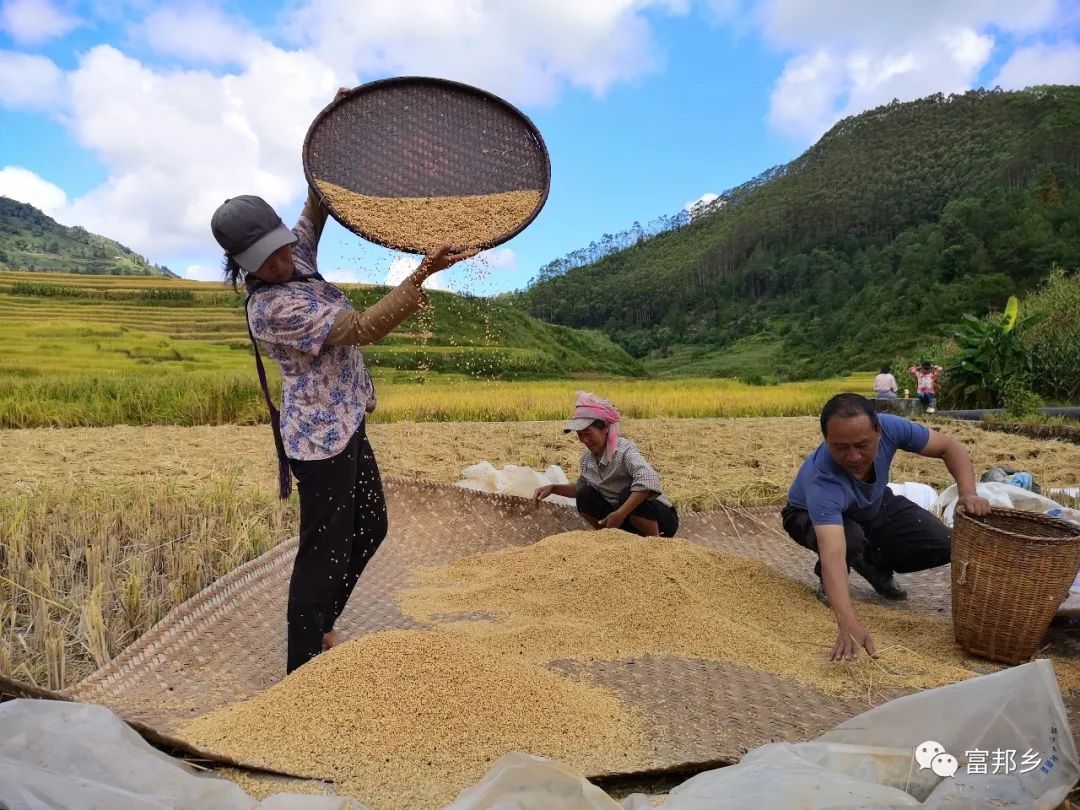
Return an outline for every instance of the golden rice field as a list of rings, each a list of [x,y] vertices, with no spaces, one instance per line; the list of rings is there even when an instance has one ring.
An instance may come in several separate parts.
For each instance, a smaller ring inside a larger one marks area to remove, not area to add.
[[[296,533],[295,498],[283,504],[274,498],[275,462],[268,426],[218,426],[0,430],[0,673],[54,687],[72,684],[117,653],[171,609],[226,572]],[[815,418],[627,419],[622,432],[638,443],[662,474],[665,490],[683,510],[782,502],[789,483],[803,457],[819,440]],[[369,433],[384,473],[454,482],[463,468],[480,461],[521,464],[540,469],[556,463],[575,476],[580,446],[552,420],[505,423],[396,423],[372,424]],[[1005,462],[1030,470],[1044,486],[1076,484],[1080,474],[1080,446],[983,431],[965,424],[941,423],[940,428],[966,442],[979,470]],[[900,454],[893,478],[945,485],[949,479],[942,463]]]
[[[220,284],[144,277],[65,275],[0,271],[0,428],[142,425],[257,424],[268,418],[255,372],[242,306],[242,297]],[[459,296],[443,295],[425,318],[411,319],[378,345],[363,348],[378,385],[379,407],[372,421],[496,421],[554,419],[563,414],[577,389],[600,387],[632,417],[711,417],[804,415],[814,413],[827,397],[839,390],[869,391],[873,375],[863,374],[848,378],[753,387],[730,380],[648,380],[597,375],[595,368],[634,368],[634,361],[600,335],[540,324],[501,305],[482,306]],[[350,294],[378,294],[363,285],[345,285]],[[271,362],[269,372],[276,397],[277,368]],[[591,355],[607,358],[598,365],[589,365]]]

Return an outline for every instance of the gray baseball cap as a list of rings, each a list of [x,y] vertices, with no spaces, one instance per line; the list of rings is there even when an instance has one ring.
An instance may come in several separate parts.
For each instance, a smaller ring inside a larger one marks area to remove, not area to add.
[[[583,430],[593,424],[596,420],[591,418],[578,418],[569,420],[565,423],[563,431],[564,433],[575,432],[581,430]]]
[[[283,246],[296,242],[297,238],[293,231],[287,228],[273,208],[260,197],[249,195],[242,195],[227,200],[216,210],[212,218],[211,227],[215,238],[224,251],[247,273],[256,273],[271,254]]]

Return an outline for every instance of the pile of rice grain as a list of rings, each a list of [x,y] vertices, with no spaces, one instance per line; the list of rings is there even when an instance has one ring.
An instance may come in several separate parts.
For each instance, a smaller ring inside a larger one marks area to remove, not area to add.
[[[446,566],[421,572],[399,599],[407,615],[491,647],[493,651],[540,663],[561,659],[614,660],[653,655],[724,661],[795,679],[828,693],[845,696],[891,697],[898,690],[933,688],[976,676],[973,666],[988,670],[987,663],[966,658],[954,641],[952,623],[936,616],[861,603],[856,608],[861,620],[873,635],[879,658],[832,664],[825,657],[835,642],[836,626],[832,612],[816,601],[809,589],[756,561],[711,550],[684,540],[646,539],[616,530],[570,532],[549,537],[533,545],[461,559]],[[1063,690],[1075,679],[1075,664],[1057,667]],[[458,620],[454,617],[478,613],[496,616],[494,620]]]
[[[361,227],[366,234],[388,244],[399,245],[431,252],[446,243],[461,248],[483,244],[515,229],[530,216],[540,203],[541,193],[537,189],[481,195],[426,197],[378,197],[360,194],[326,181],[316,179],[316,184],[341,217]]]
[[[466,640],[428,631],[385,631],[345,643],[320,656],[256,698],[197,718],[182,730],[182,736],[200,748],[234,757],[251,765],[301,775],[333,779],[339,795],[355,796],[374,810],[440,808],[451,802],[461,789],[477,782],[503,753],[516,750],[557,759],[585,774],[638,769],[645,759],[641,721],[606,690],[573,681],[526,662],[504,658]]]

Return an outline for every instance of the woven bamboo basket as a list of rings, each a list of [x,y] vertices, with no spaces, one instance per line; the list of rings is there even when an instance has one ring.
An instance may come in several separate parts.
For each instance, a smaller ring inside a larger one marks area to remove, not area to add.
[[[1034,655],[1058,607],[1066,597],[1080,567],[1080,527],[1035,513],[995,508],[986,517],[976,517],[957,511],[952,548],[952,599],[954,630],[957,643],[969,653],[1006,664],[1022,664]]]
[[[426,253],[434,249],[433,234],[447,235],[438,241],[459,248],[487,249],[509,240],[535,219],[547,200],[550,184],[550,157],[539,131],[530,119],[508,102],[483,90],[453,81],[423,77],[399,77],[363,84],[327,106],[312,122],[304,142],[302,157],[306,178],[334,219],[359,236],[386,247],[411,253]]]

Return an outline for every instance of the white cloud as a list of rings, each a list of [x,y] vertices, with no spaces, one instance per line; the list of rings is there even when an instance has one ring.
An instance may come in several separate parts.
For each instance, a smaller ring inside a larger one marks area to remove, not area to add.
[[[210,217],[220,202],[239,193],[257,194],[279,209],[300,198],[306,185],[299,164],[300,145],[312,117],[331,99],[338,84],[332,71],[314,56],[265,46],[242,73],[219,77],[202,70],[156,71],[108,46],[99,46],[86,53],[69,77],[72,89],[70,125],[79,143],[94,153],[109,172],[106,182],[71,203],[70,218],[91,230],[104,233],[147,255],[195,255],[217,252],[209,230]]]
[[[776,47],[787,49],[810,49],[826,46],[854,47],[907,45],[932,39],[941,33],[966,28],[984,29],[991,26],[1006,32],[1027,34],[1042,30],[1052,25],[1059,12],[1058,0],[1027,0],[1023,3],[994,0],[907,0],[903,2],[866,2],[862,0],[830,0],[825,8],[819,0],[765,0],[756,7],[755,15],[767,41]]]
[[[1060,10],[1056,0],[1035,0],[1022,4],[980,0],[913,0],[901,3],[866,3],[859,0],[833,0],[828,13],[822,13],[821,4],[810,0],[765,0],[754,13],[765,40],[774,47],[794,52],[772,90],[768,121],[776,129],[805,142],[815,140],[838,119],[893,100],[909,100],[937,92],[961,92],[971,88],[990,59],[997,32],[1025,35],[1052,28]]]
[[[797,57],[788,62],[772,93],[769,122],[777,129],[808,140],[815,140],[838,119],[896,99],[906,101],[934,93],[962,92],[972,86],[981,68],[987,63],[994,43],[990,36],[967,29],[941,33],[927,41],[883,51],[872,48],[860,48],[843,53],[823,50]]]
[[[397,256],[390,263],[384,282],[388,286],[397,286],[416,270],[421,258],[417,256]],[[447,271],[443,271],[427,278],[423,285],[424,289],[455,292],[447,277]]]
[[[366,278],[363,270],[353,267],[332,267],[328,268],[320,266],[319,271],[322,276],[327,280],[334,283],[355,284],[360,284],[371,283],[370,279]]]
[[[0,170],[0,195],[14,200],[32,205],[54,218],[67,204],[67,195],[63,189],[29,170],[19,166],[6,166]]]
[[[16,109],[39,110],[56,110],[64,104],[66,99],[64,74],[54,62],[46,57],[5,50],[0,50],[0,105]]]
[[[190,264],[184,270],[183,277],[190,280],[209,281],[222,281],[223,277],[223,273],[221,267],[207,264]]]
[[[519,270],[518,258],[513,249],[504,246],[487,250],[470,259],[464,261],[448,271],[439,274],[434,278],[439,279],[445,276],[441,288],[456,292],[483,295],[491,292],[492,288],[501,289],[505,287],[504,277]]]
[[[116,239],[149,257],[206,257],[209,266],[218,252],[207,225],[213,210],[226,198],[241,193],[259,194],[283,213],[303,196],[305,185],[299,158],[304,135],[314,115],[331,100],[337,87],[395,72],[426,73],[472,81],[521,102],[553,101],[566,86],[599,91],[653,69],[661,59],[652,37],[650,15],[687,13],[689,0],[554,0],[539,4],[521,0],[489,5],[470,0],[406,0],[393,4],[367,0],[301,0],[281,30],[302,49],[288,50],[270,43],[244,21],[221,10],[214,0],[199,0],[188,8],[176,0],[155,6],[139,0],[109,0],[104,13],[143,17],[129,31],[159,56],[187,63],[188,67],[139,61],[113,45],[99,45],[79,54],[76,67],[66,73],[46,57],[0,50],[0,104],[13,108],[49,110],[105,169],[105,181],[63,207],[66,220]],[[511,252],[494,257],[509,269]]]
[[[655,69],[662,59],[653,40],[647,12],[686,13],[689,5],[683,0],[560,0],[504,0],[498,3],[480,3],[475,0],[400,0],[391,4],[380,0],[307,0],[295,13],[288,27],[300,44],[310,48],[343,73],[371,76],[394,74],[434,75],[477,84],[520,103],[551,103],[565,85],[602,93],[618,81],[634,78]]]
[[[719,195],[712,192],[706,192],[694,200],[689,201],[684,205],[684,209],[689,212],[701,206],[707,205],[715,200],[719,199]]]
[[[706,192],[696,199],[688,202],[684,205],[684,209],[692,220],[704,213],[714,210],[718,210],[726,204],[726,201],[721,199],[718,194],[711,192]]]
[[[405,256],[398,256],[392,260],[387,272],[384,283],[389,286],[396,286],[406,279],[417,267],[417,262],[412,258]]]
[[[1007,89],[1019,89],[1035,85],[1048,84],[1074,84],[1080,80],[1080,45],[1073,43],[1063,43],[1056,45],[1039,44],[1016,51],[1005,64],[992,84]]]
[[[64,35],[78,26],[80,22],[78,18],[57,7],[49,0],[5,0],[0,7],[0,29],[4,30],[15,42],[24,45],[36,45]]]
[[[157,54],[172,56],[191,61],[216,65],[243,64],[258,54],[265,43],[241,20],[233,20],[217,7],[197,3],[190,6],[170,6],[157,9],[135,27],[135,35],[150,46]]]
[[[513,272],[519,269],[517,256],[513,249],[506,247],[498,247],[482,252],[471,261],[494,270]]]

